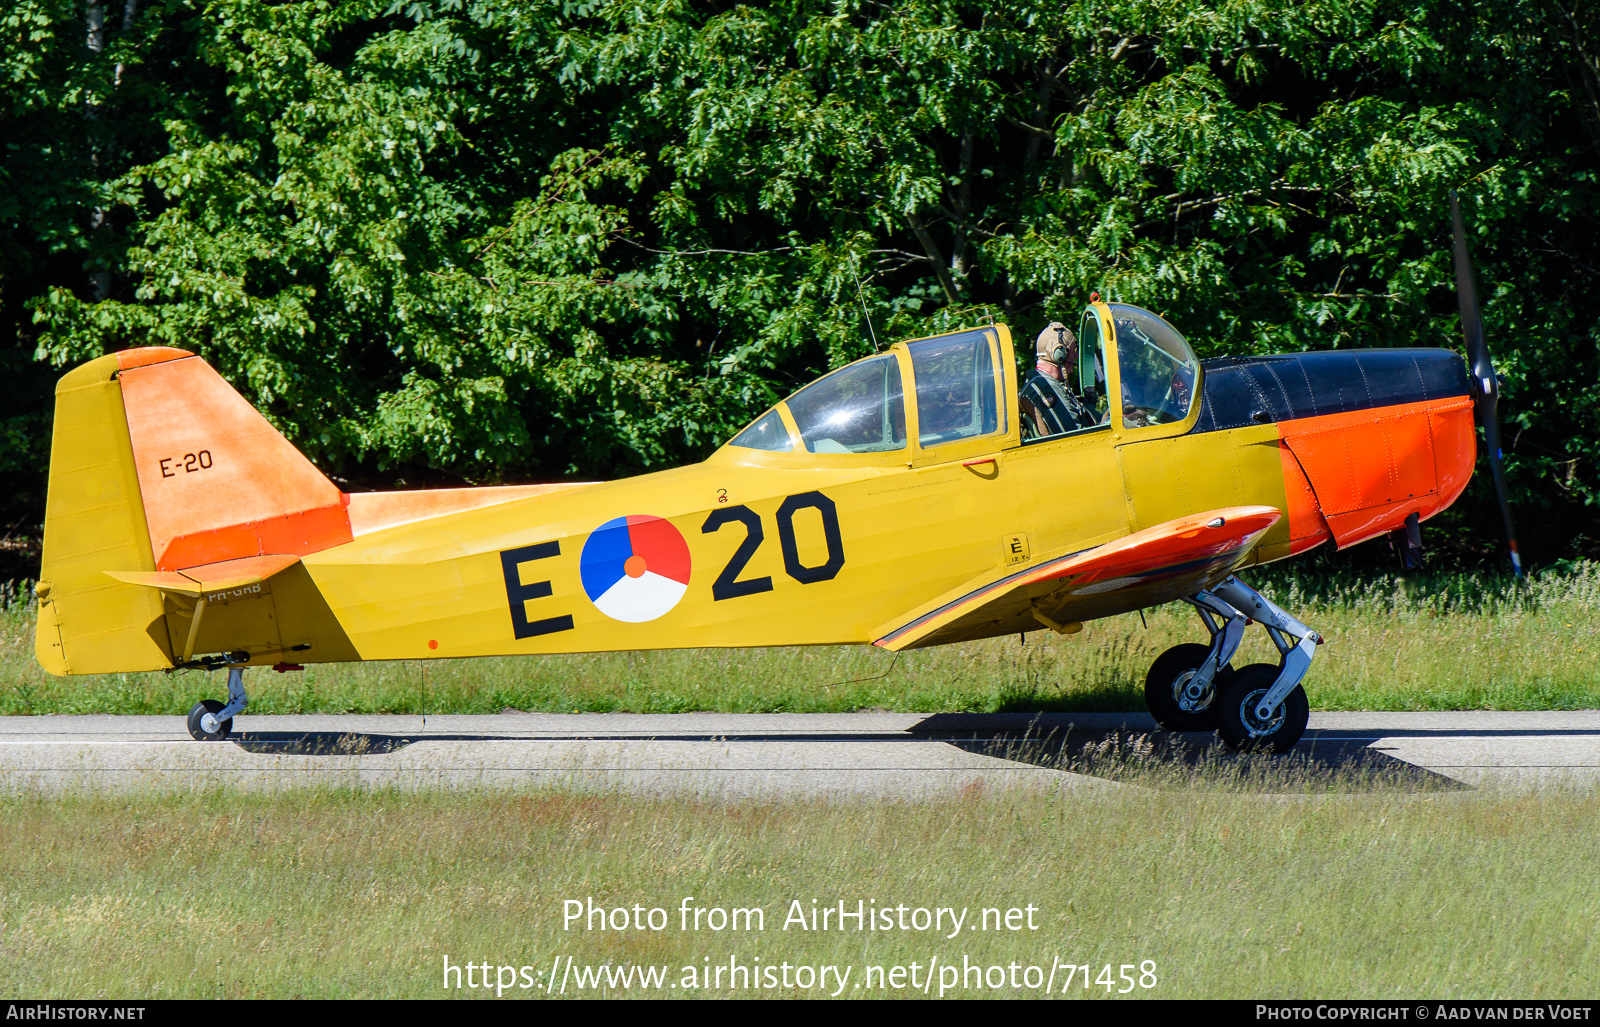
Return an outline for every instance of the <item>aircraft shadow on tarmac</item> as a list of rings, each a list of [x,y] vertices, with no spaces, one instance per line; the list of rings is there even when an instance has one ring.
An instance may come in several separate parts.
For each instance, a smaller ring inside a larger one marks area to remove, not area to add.
[[[242,734],[230,740],[240,748],[252,753],[272,755],[324,756],[379,755],[394,752],[418,740],[407,737],[351,732],[266,732],[255,731]]]
[[[810,732],[555,733],[547,732],[430,734],[420,737],[352,732],[248,732],[233,739],[234,745],[253,753],[287,756],[355,756],[393,753],[419,740],[483,742],[548,741],[712,741],[948,744],[973,754],[1154,787],[1217,784],[1241,790],[1283,793],[1339,791],[1469,791],[1470,786],[1371,747],[1381,737],[1434,734],[1414,731],[1353,734],[1346,730],[1309,730],[1293,751],[1281,757],[1230,753],[1212,734],[1147,731],[1136,724],[1110,728],[1075,724],[1069,714],[1027,718],[1016,715],[937,714],[928,716],[905,732]]]
[[[974,753],[1122,782],[1156,787],[1213,786],[1248,792],[1291,793],[1453,791],[1472,790],[1465,783],[1392,756],[1370,745],[1373,740],[1340,736],[1323,740],[1310,730],[1293,750],[1281,756],[1232,753],[1213,734],[1087,730],[1027,735],[1005,735],[943,739],[949,744]]]

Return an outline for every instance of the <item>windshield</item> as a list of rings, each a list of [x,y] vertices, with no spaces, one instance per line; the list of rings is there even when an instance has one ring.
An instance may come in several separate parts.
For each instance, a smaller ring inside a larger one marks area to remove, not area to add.
[[[1194,399],[1194,387],[1198,374],[1198,361],[1183,337],[1165,320],[1147,310],[1124,304],[1109,304],[1116,336],[1119,374],[1121,381],[1124,424],[1131,428],[1184,420]]]
[[[730,440],[728,445],[766,451],[787,452],[792,450],[792,440],[776,408],[770,410]]]
[[[786,401],[807,450],[813,453],[865,453],[898,450],[906,447],[905,408],[899,365],[893,354],[883,354],[839,369],[800,390]]]

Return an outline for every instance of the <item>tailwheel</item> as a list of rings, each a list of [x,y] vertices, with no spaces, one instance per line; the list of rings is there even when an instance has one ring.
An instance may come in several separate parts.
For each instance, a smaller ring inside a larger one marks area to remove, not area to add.
[[[217,715],[226,708],[219,700],[207,699],[199,702],[189,711],[186,724],[193,739],[202,741],[225,740],[231,731],[232,718],[218,721]]]
[[[1258,708],[1282,672],[1282,668],[1268,664],[1254,664],[1239,669],[1218,688],[1215,702],[1217,733],[1229,748],[1238,751],[1286,753],[1303,737],[1309,720],[1309,702],[1303,688],[1298,685],[1265,717]]]
[[[1209,683],[1196,684],[1197,673],[1211,651],[1211,646],[1189,642],[1175,646],[1162,653],[1154,662],[1147,676],[1144,689],[1148,710],[1160,726],[1171,731],[1213,731],[1217,726],[1215,695],[1232,677],[1231,667],[1222,667]]]

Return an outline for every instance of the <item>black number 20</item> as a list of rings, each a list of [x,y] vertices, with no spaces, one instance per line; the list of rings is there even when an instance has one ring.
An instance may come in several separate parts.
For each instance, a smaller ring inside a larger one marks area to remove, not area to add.
[[[714,509],[702,526],[702,533],[714,533],[728,523],[737,521],[745,526],[746,536],[712,586],[713,600],[718,601],[771,591],[773,587],[771,576],[767,576],[741,581],[736,580],[763,541],[764,535],[759,516],[744,505]]]
[[[787,497],[777,510],[777,519],[786,572],[798,582],[811,583],[829,580],[835,577],[844,564],[844,558],[841,535],[835,503],[820,492],[814,491]],[[793,521],[794,513],[808,508],[817,510],[821,516],[828,556],[823,563],[815,567],[807,567],[800,562]]]
[[[776,517],[785,569],[790,577],[803,584],[830,580],[838,574],[845,561],[836,507],[833,501],[820,492],[814,491],[787,497],[780,506]],[[761,545],[764,533],[759,515],[744,505],[713,510],[702,526],[702,533],[714,533],[733,521],[745,526],[746,535],[712,586],[713,600],[717,601],[772,591],[773,585],[770,575],[741,581],[737,579]],[[816,509],[821,516],[828,558],[819,566],[809,567],[801,562],[793,521],[795,513],[804,509]]]

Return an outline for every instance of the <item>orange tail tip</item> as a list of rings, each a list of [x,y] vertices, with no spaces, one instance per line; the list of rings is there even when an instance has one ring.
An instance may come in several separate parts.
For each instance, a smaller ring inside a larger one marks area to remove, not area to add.
[[[343,493],[202,359],[180,350],[152,347],[117,353],[128,426],[152,547],[158,570],[171,571],[268,554],[303,556],[349,542],[353,536],[391,526],[576,487],[576,483],[348,495]]]
[[[269,554],[304,555],[349,541],[352,535],[341,492],[208,365],[196,356],[172,349],[148,348],[119,353],[120,379],[134,461],[157,570],[167,571]]]

